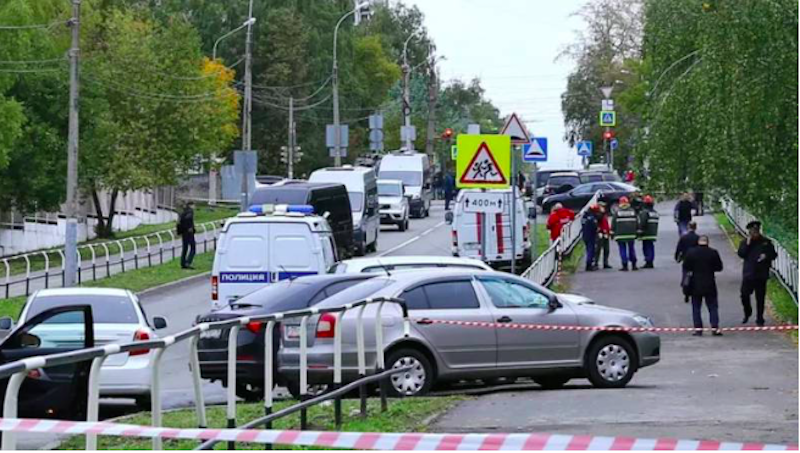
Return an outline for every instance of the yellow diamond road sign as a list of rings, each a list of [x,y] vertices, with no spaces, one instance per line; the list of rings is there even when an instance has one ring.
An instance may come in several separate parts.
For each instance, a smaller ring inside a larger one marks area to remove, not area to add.
[[[479,188],[496,189],[509,187],[511,156],[511,138],[506,135],[476,135],[460,134],[457,140],[457,160],[456,164],[457,174],[456,182],[458,188]]]

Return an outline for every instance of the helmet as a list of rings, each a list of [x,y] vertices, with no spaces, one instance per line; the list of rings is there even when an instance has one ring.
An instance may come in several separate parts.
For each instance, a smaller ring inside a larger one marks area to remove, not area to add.
[[[649,195],[645,195],[643,199],[643,202],[646,204],[653,204],[654,202],[653,198]]]
[[[619,200],[619,204],[629,204],[629,199],[625,196],[621,196]]]
[[[599,211],[600,207],[600,206],[596,204],[592,204],[589,209],[592,211]]]

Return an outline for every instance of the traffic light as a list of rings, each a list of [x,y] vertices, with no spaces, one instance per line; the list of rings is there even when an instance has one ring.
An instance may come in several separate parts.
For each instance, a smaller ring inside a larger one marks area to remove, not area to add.
[[[443,133],[442,135],[442,139],[445,140],[450,140],[453,138],[454,134],[454,132],[452,128],[446,128]]]
[[[604,140],[611,140],[614,138],[615,134],[614,134],[613,130],[608,130],[604,132],[603,135]]]

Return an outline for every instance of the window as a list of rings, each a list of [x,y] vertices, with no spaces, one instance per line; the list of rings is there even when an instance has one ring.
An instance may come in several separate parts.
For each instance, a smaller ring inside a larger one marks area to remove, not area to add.
[[[432,309],[476,309],[480,306],[470,281],[453,281],[449,282],[433,283],[424,286],[429,303]]]
[[[402,296],[406,304],[407,310],[415,310],[430,309],[426,295],[422,287],[418,287],[409,291],[405,291]]]
[[[128,297],[120,296],[80,295],[47,296],[34,299],[26,316],[27,320],[51,308],[72,305],[91,305],[94,323],[113,324],[139,324],[139,319],[132,302]],[[47,321],[48,324],[70,324],[83,322],[83,313],[79,311],[71,311],[54,316]]]
[[[363,208],[364,198],[364,194],[360,192],[348,192],[349,200],[352,212],[361,212]]]
[[[337,282],[330,285],[325,288],[325,292],[328,297],[332,296],[342,291],[360,283],[366,280],[346,280],[348,281]]]
[[[380,171],[380,179],[388,179],[401,180],[405,186],[409,186],[418,187],[422,186],[422,172],[406,171]]]
[[[333,239],[328,236],[322,236],[322,249],[325,263],[335,263],[336,261],[334,252],[335,248],[333,244]],[[335,266],[331,268],[331,273],[335,273]]]
[[[547,308],[549,301],[548,297],[539,293],[532,289],[526,286],[500,278],[485,278],[479,278],[482,284],[489,294],[494,305],[498,308]]]
[[[586,184],[578,187],[574,190],[573,194],[578,195],[587,195],[593,193],[593,188],[596,186],[591,184]]]
[[[403,192],[402,185],[393,183],[379,183],[378,186],[378,194],[381,196],[403,196]]]

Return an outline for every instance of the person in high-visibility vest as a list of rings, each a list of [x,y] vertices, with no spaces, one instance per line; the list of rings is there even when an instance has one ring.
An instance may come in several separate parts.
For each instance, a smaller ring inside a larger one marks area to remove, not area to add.
[[[638,271],[635,244],[637,236],[638,224],[636,213],[631,207],[628,198],[623,196],[619,200],[617,212],[613,215],[612,222],[612,234],[619,247],[619,251],[622,263],[621,271],[628,271],[628,263],[631,262],[631,270]]]
[[[638,230],[639,238],[642,242],[643,251],[645,262],[644,268],[653,268],[655,255],[655,243],[658,234],[659,216],[654,207],[654,200],[649,194],[643,197],[643,206],[638,215]]]

